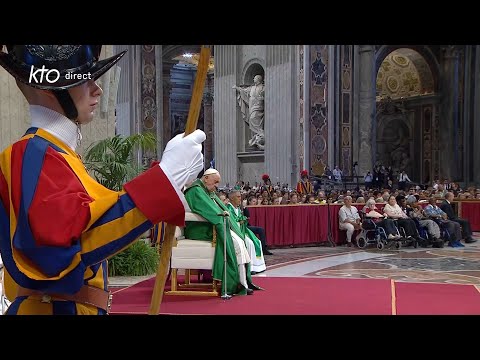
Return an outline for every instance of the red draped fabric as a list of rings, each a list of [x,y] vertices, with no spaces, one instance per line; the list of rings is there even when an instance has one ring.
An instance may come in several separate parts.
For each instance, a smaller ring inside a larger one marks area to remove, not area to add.
[[[291,205],[269,206],[249,206],[250,218],[249,223],[254,226],[259,226],[265,228],[267,244],[271,246],[283,246],[313,244],[327,242],[328,237],[328,211],[330,208],[330,227],[332,235],[332,241],[338,244],[345,242],[345,231],[340,231],[338,227],[338,211],[342,205],[335,204],[329,205],[315,205]],[[356,208],[362,209],[364,205],[359,203]]]
[[[459,212],[459,217],[469,220],[471,227],[472,231],[480,231],[480,202],[475,202],[463,201],[456,204],[460,205]]]
[[[304,245],[306,244],[327,242],[328,227],[327,206],[323,205],[286,205],[284,206],[253,206],[249,207],[250,217],[249,223],[255,226],[259,226],[265,228],[267,244],[274,246]]]

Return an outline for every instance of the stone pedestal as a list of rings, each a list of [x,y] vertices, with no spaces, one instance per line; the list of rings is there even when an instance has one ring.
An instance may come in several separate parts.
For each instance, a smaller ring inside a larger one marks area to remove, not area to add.
[[[261,178],[265,171],[264,163],[265,161],[264,153],[261,151],[254,151],[250,152],[242,152],[237,154],[239,161],[239,180],[249,181],[252,187],[256,182],[262,183]],[[273,183],[275,178],[271,178]]]

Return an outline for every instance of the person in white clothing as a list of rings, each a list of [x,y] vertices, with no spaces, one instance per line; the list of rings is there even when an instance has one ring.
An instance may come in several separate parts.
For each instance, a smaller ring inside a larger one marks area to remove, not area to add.
[[[230,217],[230,221],[236,221],[243,233],[245,244],[251,260],[251,273],[253,274],[265,271],[266,267],[261,243],[259,239],[254,235],[252,231],[247,228],[247,219],[243,213],[242,209],[240,208],[241,198],[241,194],[239,190],[232,190],[229,194],[229,202],[227,207],[231,215]]]
[[[404,169],[399,175],[398,182],[399,190],[405,190],[406,188],[406,182],[412,182],[409,178]]]
[[[342,182],[342,177],[343,173],[340,169],[339,166],[335,166],[335,167],[332,173],[333,173],[333,175],[335,182],[340,183]]]
[[[346,230],[347,238],[347,246],[350,247],[352,246],[352,236],[355,230],[361,230],[362,226],[360,216],[356,207],[352,206],[352,196],[345,196],[344,200],[344,204],[339,210],[339,230]]]

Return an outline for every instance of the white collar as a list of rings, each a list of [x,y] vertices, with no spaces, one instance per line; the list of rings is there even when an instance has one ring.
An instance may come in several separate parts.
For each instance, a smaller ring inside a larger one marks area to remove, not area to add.
[[[77,139],[81,140],[82,138],[80,131],[76,124],[71,120],[63,115],[55,111],[40,105],[30,105],[31,123],[32,127],[40,128],[48,132],[66,144],[75,152],[77,145]]]

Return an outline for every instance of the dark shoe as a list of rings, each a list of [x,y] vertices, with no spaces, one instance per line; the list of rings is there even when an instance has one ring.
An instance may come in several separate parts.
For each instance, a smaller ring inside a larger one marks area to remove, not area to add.
[[[443,248],[444,246],[444,241],[441,239],[434,239],[432,245],[433,248]]]
[[[264,290],[264,289],[257,285],[250,283],[248,284],[248,288],[255,291],[258,290]]]
[[[255,275],[258,273],[255,271],[251,271],[251,275]]]
[[[246,289],[247,295],[253,295],[254,291],[253,289],[248,288]]]
[[[263,252],[264,255],[273,255],[273,253],[271,253],[268,249],[264,249]]]
[[[465,239],[465,243],[473,243],[477,241],[478,240],[471,238],[473,237],[468,237]]]

